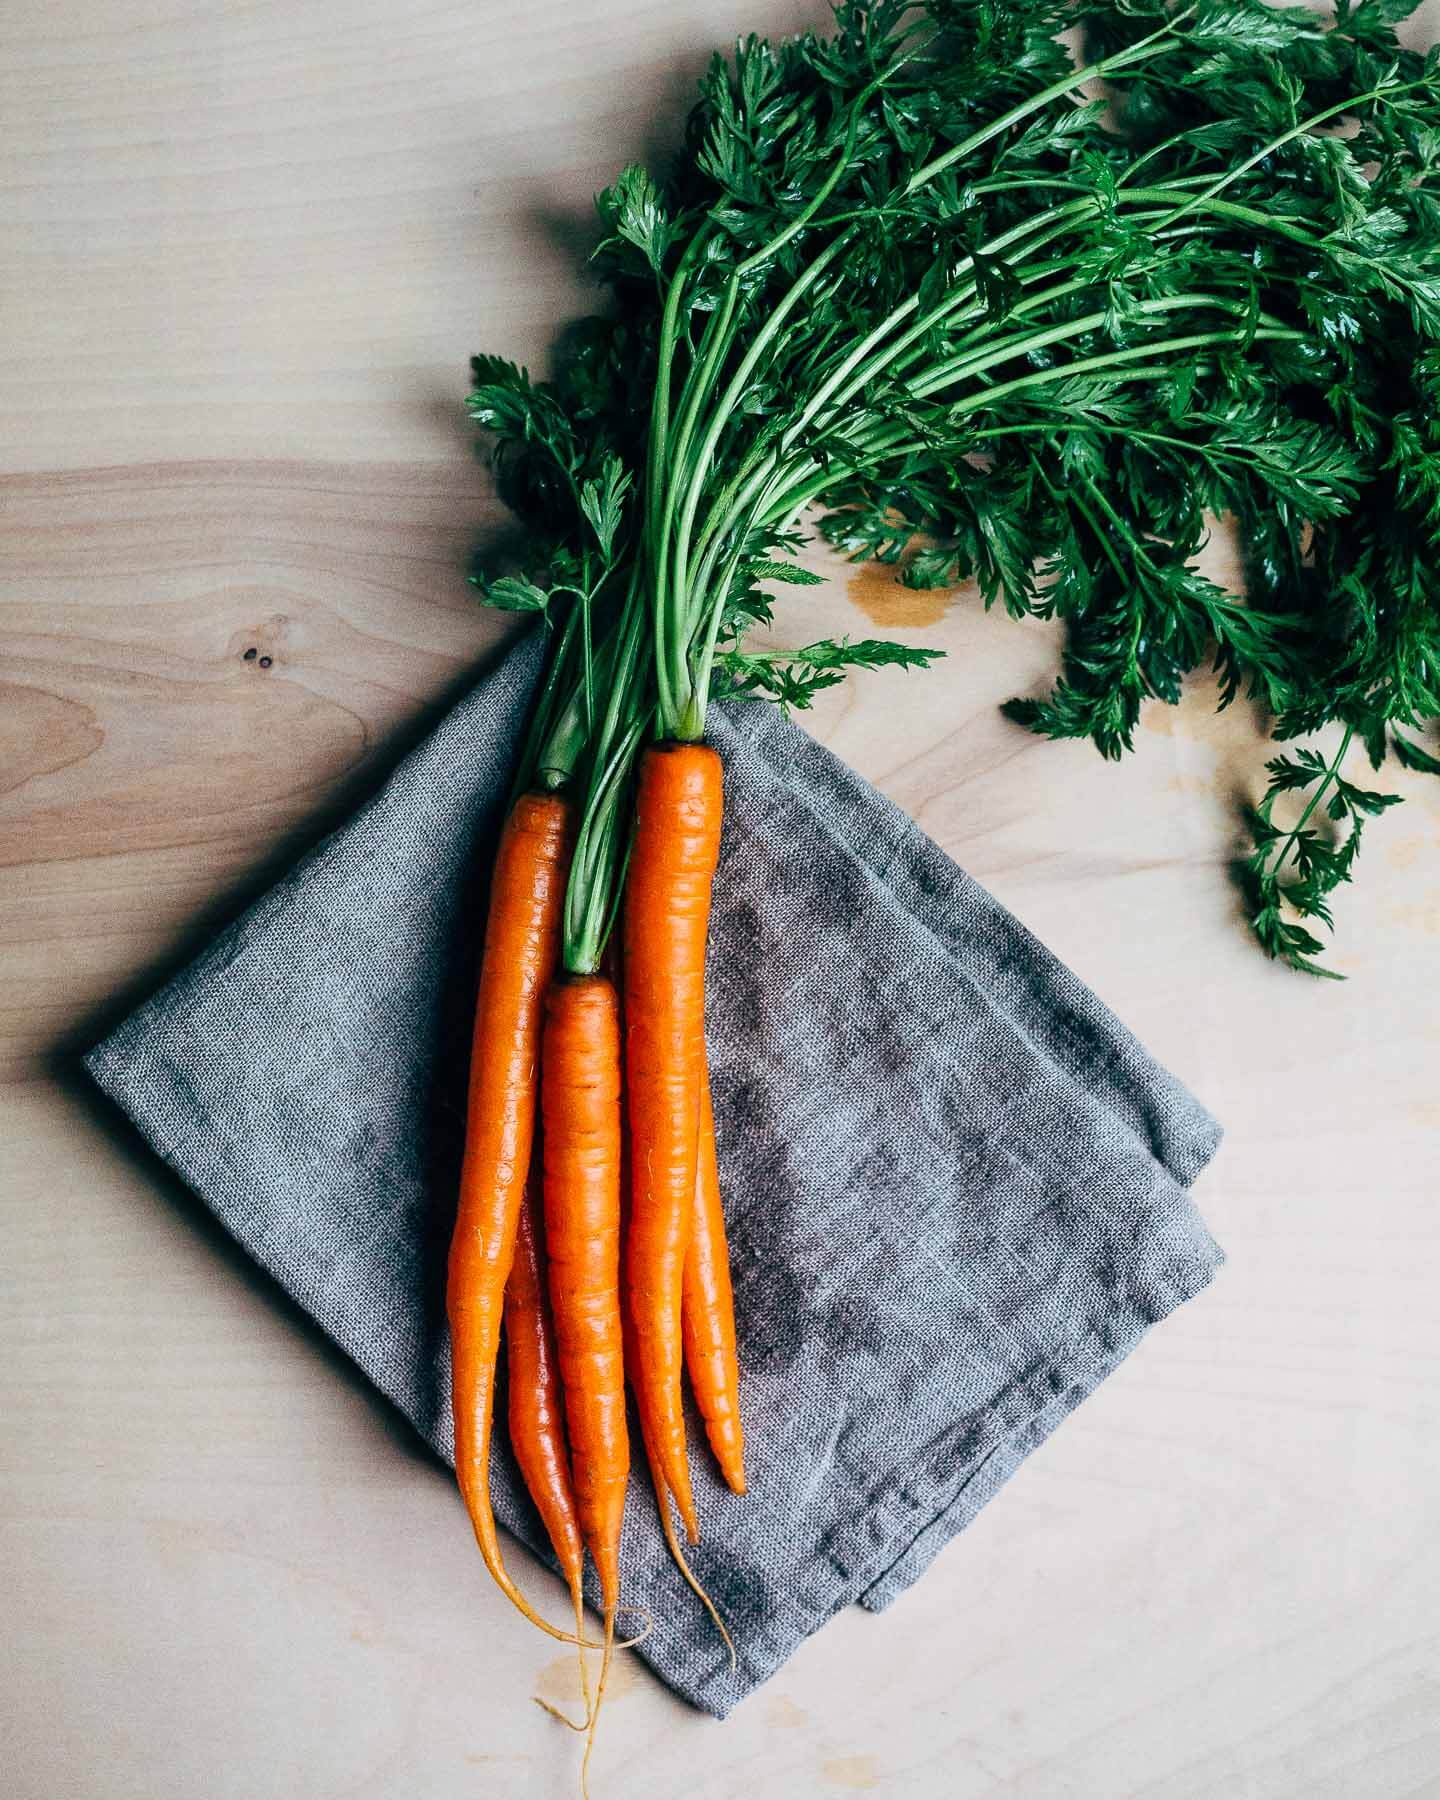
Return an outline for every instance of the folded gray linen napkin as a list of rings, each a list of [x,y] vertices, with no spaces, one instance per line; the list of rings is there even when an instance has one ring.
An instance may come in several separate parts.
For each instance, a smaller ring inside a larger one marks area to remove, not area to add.
[[[1185,1190],[1218,1145],[1215,1122],[1070,973],[891,804],[768,705],[741,702],[714,710],[712,739],[725,760],[727,819],[715,893],[707,1029],[734,1274],[750,1494],[736,1499],[720,1483],[692,1417],[692,1458],[705,1537],[693,1565],[730,1623],[740,1660],[733,1673],[712,1627],[670,1565],[646,1483],[634,1473],[622,1557],[626,1597],[655,1620],[640,1652],[679,1694],[721,1717],[845,1604],[881,1608],[909,1585],[1045,1437],[1165,1314],[1206,1285],[1222,1258]],[[468,1025],[488,863],[542,649],[532,635],[477,685],[366,806],[87,1056],[88,1070],[243,1245],[321,1325],[442,1457],[452,1450],[442,1276],[459,1152]],[[544,1533],[501,1444],[493,1470],[497,1515],[544,1555]]]

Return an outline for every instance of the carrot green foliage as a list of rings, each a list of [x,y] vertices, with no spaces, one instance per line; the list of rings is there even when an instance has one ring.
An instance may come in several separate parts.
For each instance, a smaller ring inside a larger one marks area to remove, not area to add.
[[[711,63],[677,158],[661,180],[632,167],[601,195],[596,270],[612,291],[611,314],[576,326],[544,384],[491,357],[477,360],[473,416],[493,434],[500,487],[530,532],[525,570],[482,584],[494,604],[546,612],[560,657],[553,716],[572,692],[571,763],[613,819],[589,874],[580,851],[574,883],[617,881],[618,799],[644,736],[700,737],[711,691],[804,704],[851,668],[927,662],[930,653],[867,639],[776,651],[754,643],[785,583],[814,579],[793,560],[807,520],[848,557],[886,562],[915,588],[975,581],[984,604],[1063,626],[1063,666],[1048,695],[1011,702],[1010,717],[1047,738],[1085,737],[1111,759],[1131,749],[1142,706],[1176,703],[1187,675],[1213,661],[1223,704],[1250,696],[1282,740],[1338,732],[1272,761],[1242,875],[1256,935],[1267,954],[1315,974],[1335,889],[1350,879],[1364,824],[1395,799],[1354,786],[1342,766],[1349,750],[1440,772],[1429,730],[1440,707],[1440,61],[1397,42],[1410,0],[1341,0],[1332,16],[1250,0],[924,0],[845,0],[830,31],[771,44],[751,37]],[[1197,562],[1215,514],[1234,517],[1247,566],[1243,597],[1200,574]],[[609,905],[588,895],[592,928]]]

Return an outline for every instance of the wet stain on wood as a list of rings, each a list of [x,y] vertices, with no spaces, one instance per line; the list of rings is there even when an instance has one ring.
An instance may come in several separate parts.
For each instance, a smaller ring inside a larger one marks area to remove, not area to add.
[[[773,1729],[793,1730],[805,1727],[809,1722],[809,1715],[788,1696],[777,1695],[770,1698],[766,1708],[766,1722]]]
[[[871,1791],[880,1785],[880,1774],[877,1759],[868,1753],[854,1756],[827,1759],[821,1766],[821,1778],[831,1787],[848,1792]]]
[[[872,623],[883,628],[906,629],[932,626],[943,618],[957,591],[949,588],[931,589],[910,589],[899,582],[896,568],[869,563],[855,569],[847,581],[847,597]]]
[[[534,1690],[537,1697],[560,1707],[580,1706],[582,1699],[578,1659],[575,1653],[560,1655],[543,1667],[535,1677]],[[637,1663],[632,1655],[616,1655],[612,1660],[606,1690],[606,1706],[637,1688],[640,1680]]]

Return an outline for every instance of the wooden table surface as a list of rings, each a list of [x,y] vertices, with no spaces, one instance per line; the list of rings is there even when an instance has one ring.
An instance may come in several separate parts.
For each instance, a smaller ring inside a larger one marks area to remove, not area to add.
[[[740,29],[781,30],[806,15],[787,0],[534,0],[526,6],[382,0],[11,0],[0,19],[4,464],[0,585],[0,1205],[3,1209],[0,1768],[10,1800],[436,1800],[573,1794],[575,1746],[528,1698],[567,1695],[571,1674],[489,1588],[448,1475],[87,1090],[73,1057],[364,793],[497,649],[502,629],[473,606],[460,574],[470,545],[497,522],[461,408],[467,355],[482,346],[539,364],[558,325],[589,302],[579,267],[592,192],[625,160],[665,150],[706,51]],[[627,1657],[597,1755],[596,1796],[765,1800],[864,1793],[915,1800],[1375,1800],[1440,1794],[1440,1086],[1440,782],[1404,777],[1407,805],[1373,825],[1359,884],[1341,903],[1341,987],[1268,967],[1247,941],[1230,878],[1239,797],[1255,793],[1264,744],[1247,710],[1153,709],[1125,766],[1025,736],[995,706],[1054,667],[1054,636],[983,615],[970,595],[910,595],[867,573],[790,602],[783,630],[798,641],[820,621],[945,647],[940,673],[858,679],[814,715],[817,733],[898,801],[1084,976],[1228,1125],[1227,1144],[1198,1192],[1231,1263],[1054,1437],[978,1524],[887,1615],[840,1617],[724,1726],[690,1712]]]

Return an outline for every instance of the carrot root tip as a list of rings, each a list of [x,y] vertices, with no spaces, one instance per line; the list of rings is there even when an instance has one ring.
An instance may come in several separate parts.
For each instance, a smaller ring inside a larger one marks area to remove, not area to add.
[[[589,1717],[577,1724],[561,1709],[538,1695],[533,1695],[532,1700],[541,1710],[573,1732],[581,1735],[589,1730]]]
[[[621,1640],[617,1640],[614,1647],[621,1650],[632,1649],[644,1642],[652,1632],[654,1627],[653,1617],[646,1609],[632,1605],[627,1605],[618,1609],[618,1614],[635,1615],[643,1620],[643,1626],[635,1636]]]

